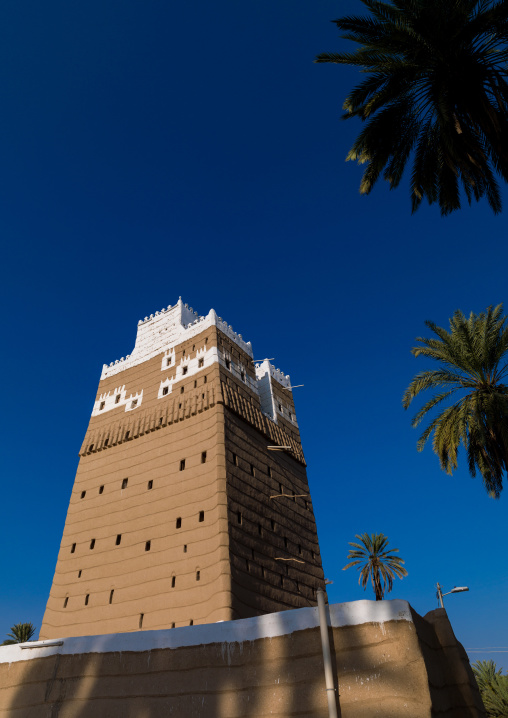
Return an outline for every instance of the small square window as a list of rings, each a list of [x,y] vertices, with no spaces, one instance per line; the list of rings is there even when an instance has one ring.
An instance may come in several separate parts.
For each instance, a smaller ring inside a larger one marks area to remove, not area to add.
[[[80,497],[81,499],[85,498],[86,494],[86,491],[82,491],[81,493],[81,497]]]
[[[118,534],[116,538],[116,544],[117,546],[120,545],[121,541],[121,534]]]
[[[102,401],[100,404],[99,410],[103,410],[105,406],[105,401]]]
[[[151,541],[149,540],[150,541],[146,541],[145,546],[145,551],[150,551],[151,549]]]
[[[203,522],[204,520],[204,511],[200,511],[199,514],[199,522]]]
[[[182,524],[182,520],[181,517],[178,517],[176,520],[176,529],[180,529]]]
[[[168,395],[169,389],[169,387],[167,386],[165,386],[162,391],[162,395]]]
[[[206,463],[207,456],[207,452],[205,451],[203,451],[201,455],[201,463]]]
[[[182,372],[183,375],[186,375],[188,372],[188,367],[186,366],[184,366]]]
[[[76,549],[76,543],[73,543],[71,547],[71,551],[69,552],[74,553]]]
[[[186,470],[185,469],[185,459],[182,459],[180,462],[180,471]]]
[[[153,488],[153,480],[149,480],[147,485],[147,489],[150,490]]]
[[[90,550],[94,549],[95,545],[95,539],[92,539],[90,543]]]
[[[104,485],[101,485],[99,488],[99,494],[102,494],[104,491]]]
[[[128,478],[125,478],[122,480],[122,484],[121,488],[123,489],[127,488],[128,482]]]
[[[204,365],[204,358],[200,358],[198,361],[198,368],[202,368]]]
[[[116,395],[115,400],[115,404],[118,404],[119,403],[121,399],[121,395]]]

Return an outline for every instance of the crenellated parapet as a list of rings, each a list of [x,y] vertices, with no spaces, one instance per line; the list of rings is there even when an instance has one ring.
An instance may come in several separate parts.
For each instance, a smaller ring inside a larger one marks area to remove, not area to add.
[[[162,353],[166,354],[174,347],[196,336],[211,326],[215,326],[245,352],[251,357],[253,357],[251,343],[243,340],[242,335],[238,333],[211,309],[207,316],[200,316],[180,298],[176,305],[168,307],[139,321],[138,326],[135,346],[131,354],[102,367],[101,380],[138,365]]]

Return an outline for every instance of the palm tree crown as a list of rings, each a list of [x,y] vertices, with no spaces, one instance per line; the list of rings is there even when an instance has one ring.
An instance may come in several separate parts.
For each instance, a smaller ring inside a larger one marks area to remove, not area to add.
[[[353,53],[324,53],[317,56],[316,62],[331,62],[356,66],[369,76],[344,100],[345,118],[358,117],[367,122],[346,158],[368,164],[359,191],[369,193],[382,172],[392,189],[399,185],[408,159],[412,157],[411,196],[413,212],[417,209],[424,197],[431,203],[438,202],[443,215],[461,207],[460,183],[469,202],[485,196],[494,212],[501,211],[500,191],[495,176],[496,172],[508,181],[508,153],[506,139],[508,127],[508,3],[504,0],[395,0],[388,2],[361,0],[372,14],[365,17],[344,17],[334,21],[346,39],[359,43],[360,47]]]
[[[387,549],[388,539],[384,534],[365,534],[355,536],[361,543],[348,542],[353,548],[349,550],[348,559],[354,559],[343,568],[344,570],[357,565],[360,572],[359,583],[365,590],[370,577],[371,583],[375,593],[376,600],[382,600],[386,591],[391,592],[395,575],[401,579],[407,575],[407,570],[403,567],[404,561],[399,557],[394,555],[399,549]]]
[[[457,468],[457,457],[460,444],[466,449],[470,474],[474,477],[479,469],[486,489],[491,496],[498,498],[502,489],[503,473],[508,470],[508,387],[502,382],[508,369],[508,331],[501,304],[478,315],[471,313],[468,319],[458,310],[451,319],[449,332],[429,321],[424,322],[438,338],[416,338],[422,344],[412,349],[414,356],[424,356],[439,362],[440,368],[417,373],[403,396],[403,405],[406,410],[417,395],[428,389],[439,390],[424,405],[412,420],[413,427],[417,426],[428,413],[442,402],[453,397],[453,401],[428,424],[417,443],[418,450],[422,451],[428,439],[433,432],[433,448],[440,461],[441,468],[450,474]]]
[[[20,643],[28,642],[32,638],[36,631],[36,627],[31,623],[21,623],[19,624],[15,624],[11,629],[11,633],[7,634],[10,638],[4,641],[2,645],[10,645]]]

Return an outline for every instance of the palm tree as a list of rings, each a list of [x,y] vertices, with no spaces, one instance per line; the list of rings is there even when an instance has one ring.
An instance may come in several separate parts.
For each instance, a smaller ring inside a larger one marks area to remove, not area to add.
[[[386,591],[391,592],[395,575],[401,579],[407,575],[407,570],[403,567],[404,561],[399,557],[394,555],[399,549],[385,550],[388,544],[388,538],[383,534],[365,534],[355,536],[361,543],[348,542],[354,548],[349,550],[348,559],[355,559],[342,568],[344,570],[357,565],[360,572],[359,583],[365,591],[369,578],[375,593],[376,601],[382,600]]]
[[[361,44],[355,52],[323,53],[317,56],[316,63],[339,63],[358,67],[369,76],[351,92],[344,102],[345,118],[357,117],[366,122],[346,158],[367,164],[360,187],[360,193],[369,194],[382,171],[391,188],[399,186],[407,161],[412,157],[411,196],[413,213],[425,197],[430,204],[438,202],[443,216],[461,207],[460,183],[469,203],[485,196],[494,212],[501,212],[501,201],[496,172],[508,181],[508,86],[507,82],[508,34],[508,3],[504,0],[395,0],[388,2],[361,0],[372,14],[364,17],[344,17],[333,21],[344,33],[341,37]]]
[[[490,660],[486,661],[478,661],[471,666],[474,674],[489,718],[506,718],[508,715],[508,675],[502,675],[501,669],[498,669],[494,661]]]
[[[458,309],[449,321],[450,332],[429,321],[424,322],[438,338],[416,338],[422,344],[412,349],[413,355],[427,357],[440,363],[439,369],[422,371],[415,376],[403,396],[402,404],[406,410],[415,397],[425,390],[439,390],[424,405],[411,421],[415,428],[428,413],[442,402],[453,397],[453,401],[428,424],[417,443],[417,449],[421,452],[433,432],[433,450],[439,457],[441,468],[450,475],[457,467],[458,448],[462,442],[467,454],[469,472],[474,478],[477,469],[481,473],[486,490],[492,497],[499,498],[502,487],[503,475],[508,469],[508,387],[503,382],[508,369],[508,331],[501,304],[478,315],[471,313],[468,319]]]
[[[36,631],[36,627],[31,623],[21,623],[19,624],[15,624],[11,629],[11,633],[7,634],[10,638],[4,641],[1,645],[9,645],[26,642],[30,641],[32,637]]]

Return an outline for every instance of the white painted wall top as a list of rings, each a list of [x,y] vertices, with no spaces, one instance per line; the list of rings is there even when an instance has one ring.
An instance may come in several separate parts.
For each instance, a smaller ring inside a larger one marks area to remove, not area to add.
[[[165,308],[139,321],[135,346],[131,354],[102,367],[101,380],[114,375],[154,357],[195,336],[211,326],[215,326],[227,336],[251,357],[253,357],[251,343],[243,340],[242,335],[237,333],[211,309],[206,317],[200,316],[191,308],[184,304],[180,298],[176,305]]]
[[[319,627],[318,608],[314,607],[284,611],[247,619],[171,629],[59,639],[0,647],[0,663],[11,663],[58,654],[66,655],[131,651],[139,652],[160,649],[172,649],[216,643],[224,644],[224,651],[229,644],[287,635],[300,631]],[[354,602],[330,605],[331,626],[338,627],[373,623],[381,625],[389,621],[412,621],[410,605],[404,600],[389,600],[379,601],[362,600]]]

